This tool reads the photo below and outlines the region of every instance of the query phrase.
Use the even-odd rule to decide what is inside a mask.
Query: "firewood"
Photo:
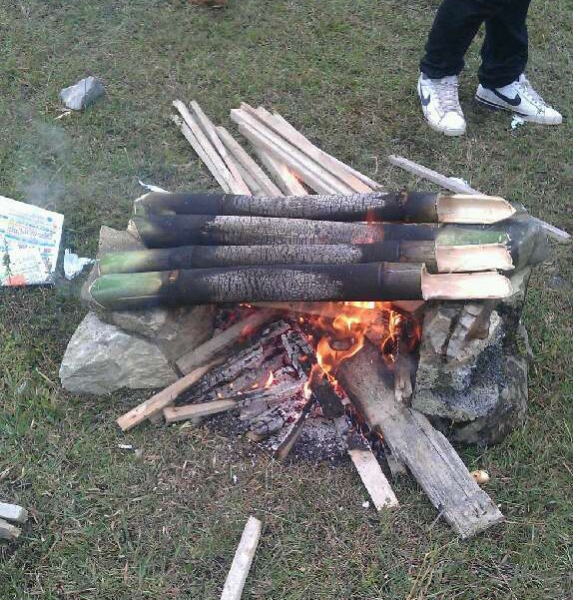
[[[208,340],[205,343],[179,358],[176,363],[179,370],[185,374],[189,373],[198,367],[209,363],[215,359],[220,357],[224,357],[230,348],[234,347],[241,342],[241,339],[247,337],[258,330],[271,321],[276,318],[276,312],[271,310],[258,310],[258,311],[229,327],[224,331]]]
[[[226,183],[226,187],[234,193],[250,193],[247,191],[245,192],[244,181],[243,184],[237,182],[199,125],[196,119],[189,111],[185,104],[179,100],[175,100],[172,104],[178,111],[186,124],[192,132],[206,155],[209,157],[210,163],[215,170]]]
[[[327,163],[331,161],[337,164],[344,170],[364,183],[371,190],[376,190],[381,188],[381,186],[370,178],[354,169],[341,161],[322,150],[318,150],[320,151],[321,162],[326,159]],[[273,114],[274,118],[280,121],[284,126],[289,128],[291,132],[299,136],[298,141],[305,146],[305,152],[309,145],[319,149],[309,141],[283,117],[279,113],[275,112]],[[346,181],[350,186],[350,181],[346,180]],[[356,191],[362,191],[364,190],[356,189]]]
[[[237,409],[238,405],[236,400],[224,399],[205,403],[184,405],[175,407],[169,406],[163,409],[163,415],[167,424],[173,423],[178,421],[195,419],[222,413],[232,410]]]
[[[250,423],[251,430],[247,437],[253,441],[259,442],[283,428],[286,422],[286,418],[283,409],[279,406],[275,406],[270,408],[254,418]]]
[[[229,572],[224,585],[221,600],[240,600],[254,557],[260,539],[262,528],[262,523],[256,518],[251,516],[247,522]]]
[[[456,195],[404,191],[388,193],[375,192],[367,194],[337,195],[316,195],[297,197],[279,197],[243,195],[188,193],[149,193],[135,202],[135,211],[139,216],[169,214],[267,217],[352,222],[360,221],[377,222],[387,221],[430,223],[491,224],[511,218],[517,210],[503,198],[478,195]]]
[[[173,402],[178,396],[195,383],[216,364],[216,360],[199,367],[192,371],[187,375],[153,396],[117,419],[117,423],[123,431],[127,431],[155,415],[162,412],[162,410]]]
[[[376,458],[370,449],[349,449],[348,453],[362,481],[370,496],[377,511],[380,511],[388,507],[398,507],[399,503],[390,484],[383,472]]]
[[[276,449],[274,455],[278,460],[283,461],[287,458],[302,433],[303,428],[310,414],[310,412],[317,400],[317,397],[313,394],[306,402],[299,414]]]
[[[13,504],[8,503],[0,502],[0,518],[21,523],[27,522],[28,515],[28,511],[24,508],[20,506]]]
[[[19,537],[21,533],[20,529],[12,525],[3,519],[0,518],[0,539],[13,540]]]
[[[236,160],[249,174],[253,178],[264,194],[272,196],[280,196],[282,195],[280,190],[236,140],[232,136],[224,127],[217,127],[217,131],[223,143]]]
[[[179,117],[174,115],[172,118],[173,122],[179,127],[181,132],[189,143],[224,191],[228,192],[232,192],[232,187],[228,181],[228,178],[224,177],[222,173],[217,169],[209,154],[208,155],[189,126]]]
[[[295,171],[299,177],[313,189],[320,193],[340,193],[347,194],[352,193],[352,189],[337,178],[282,137],[276,134],[259,120],[242,109],[235,109],[231,111],[231,119],[238,124],[240,132],[255,145],[260,147]]]
[[[307,191],[297,178],[284,163],[271,156],[265,149],[253,143],[253,149],[262,163],[273,176],[279,187],[286,196],[302,196],[307,195]]]
[[[316,265],[245,267],[104,275],[96,279],[89,288],[89,293],[94,304],[108,310],[129,310],[164,306],[169,307],[204,304],[267,302],[330,301],[374,301],[446,299],[450,300],[504,298],[513,293],[509,279],[495,272],[430,275],[422,265],[401,263],[372,263],[355,265]]]
[[[315,146],[281,117],[277,115],[273,115],[267,111],[262,107],[258,107],[256,110],[246,104],[242,103],[241,108],[255,116],[276,133],[296,147],[311,159],[319,164],[340,180],[352,190],[356,192],[365,193],[373,190],[366,184],[338,162]]]
[[[385,383],[382,360],[378,351],[367,343],[362,351],[342,364],[337,375],[346,392],[364,417],[371,430],[380,432],[395,456],[406,464],[433,504],[462,538],[467,538],[500,522],[504,517],[487,494],[480,489],[447,439],[432,427],[426,417],[396,401],[392,389]]]
[[[229,153],[219,137],[217,130],[213,124],[196,101],[191,101],[190,105],[196,116],[199,124],[203,129],[215,149],[224,162],[235,181],[237,189],[242,189],[241,194],[250,194],[251,191],[244,181],[233,158]]]
[[[388,159],[390,163],[418,176],[433,182],[448,190],[463,194],[480,194],[480,192],[459,179],[447,177],[439,173],[400,156],[390,155]],[[567,244],[571,242],[571,234],[535,217],[530,216],[530,221],[543,229],[546,234],[559,243]]]

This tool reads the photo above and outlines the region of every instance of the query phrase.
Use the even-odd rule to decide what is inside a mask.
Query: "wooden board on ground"
[[[286,164],[282,163],[272,156],[263,148],[253,144],[253,149],[261,161],[272,175],[283,193],[288,196],[304,196],[309,193],[289,169]]]
[[[399,503],[373,452],[369,449],[349,449],[348,453],[364,485],[368,492],[377,511],[387,508],[399,506]]]
[[[262,523],[252,515],[248,520],[243,532],[239,545],[236,552],[221,595],[221,600],[240,600],[254,557],[260,539],[262,528]]]
[[[371,429],[382,433],[384,440],[398,460],[404,462],[423,489],[432,503],[451,526],[463,538],[468,538],[502,521],[504,517],[489,496],[481,489],[470,475],[468,470],[447,439],[433,428],[425,416],[395,401],[394,390],[384,382],[382,359],[377,351],[368,341],[362,351],[342,364],[337,376],[348,395],[364,416],[367,423]]]

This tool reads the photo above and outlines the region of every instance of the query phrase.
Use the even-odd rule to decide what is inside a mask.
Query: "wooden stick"
[[[179,421],[199,418],[230,411],[238,407],[237,401],[231,400],[226,400],[218,400],[210,402],[196,404],[192,404],[175,407],[169,406],[163,409],[163,415],[167,424]]]
[[[238,344],[242,338],[251,334],[259,329],[278,316],[276,312],[271,310],[262,310],[254,313],[248,317],[231,326],[223,332],[213,337],[197,348],[178,359],[176,365],[183,374],[189,373],[198,367],[206,364],[222,354],[230,348]]]
[[[343,363],[338,371],[337,376],[348,395],[362,414],[371,430],[381,432],[386,443],[398,460],[403,461],[422,487],[432,503],[462,538],[470,537],[502,521],[503,515],[485,492],[480,489],[447,439],[433,428],[425,416],[397,402],[394,397],[394,392],[385,382],[382,361],[378,350],[367,342],[362,351]]]
[[[217,169],[209,156],[205,151],[192,131],[186,123],[179,117],[174,115],[172,119],[175,124],[179,126],[182,133],[201,160],[225,192],[231,193],[231,187],[227,181]]]
[[[222,592],[221,600],[240,600],[246,580],[250,570],[261,535],[262,523],[252,515],[248,520],[242,535]]]
[[[0,518],[18,522],[23,523],[27,520],[28,516],[28,511],[22,507],[14,504],[0,502]]]
[[[448,190],[463,194],[479,194],[482,193],[467,184],[451,177],[447,177],[439,173],[400,156],[390,155],[388,159],[390,163],[405,170],[419,177],[421,177],[433,182]],[[530,216],[529,218],[542,227],[548,236],[560,243],[570,243],[571,239],[571,234],[537,218]]]
[[[393,491],[376,458],[370,449],[349,449],[348,453],[364,485],[368,492],[377,511],[390,507],[398,507],[399,503]]]
[[[239,129],[243,128],[242,133],[269,151],[285,161],[289,166],[293,167],[305,182],[318,192],[325,191],[326,193],[335,192],[351,194],[353,190],[321,166],[283,138],[275,133],[254,116],[241,109],[233,109],[230,117],[239,125]],[[248,136],[243,132],[248,131]]]
[[[306,142],[319,150],[322,157],[326,156],[328,161],[332,161],[337,164],[343,169],[364,183],[370,190],[380,190],[381,188],[380,184],[372,180],[372,179],[361,173],[324,151],[319,149],[310,142],[293,126],[283,117],[278,113],[274,111],[273,116],[283,124],[284,126],[289,128],[293,134],[301,136],[300,140],[301,144],[303,137]]]
[[[282,119],[278,118],[267,111],[262,107],[257,108],[256,110],[247,104],[242,103],[241,108],[250,114],[256,117],[270,129],[281,136],[311,159],[335,176],[346,186],[352,191],[364,193],[372,191],[370,187],[365,184],[359,179],[349,172],[307,140],[303,135],[284,123]]]
[[[312,408],[317,400],[317,396],[313,393],[308,401],[306,402],[298,416],[283,439],[280,443],[275,452],[275,457],[280,461],[284,461],[288,456],[301,435],[304,425],[310,414]]]
[[[214,125],[213,124],[196,101],[192,101],[191,106],[197,117],[199,123],[209,138],[215,149],[223,160],[237,184],[237,189],[243,189],[240,193],[248,195],[252,193],[242,178],[237,166],[220,139]]]
[[[209,364],[199,367],[192,371],[186,376],[180,379],[163,390],[137,406],[117,419],[117,423],[123,431],[127,431],[162,411],[166,407],[170,404],[182,393],[195,383],[213,367],[217,363],[214,361]]]
[[[282,194],[280,190],[252,158],[232,136],[224,127],[217,127],[217,131],[223,143],[232,154],[240,165],[254,178],[256,182],[262,189],[265,194],[273,196],[281,196]]]
[[[213,166],[220,175],[226,182],[228,186],[233,193],[242,193],[238,190],[243,189],[241,185],[237,183],[233,176],[199,125],[197,121],[189,111],[183,102],[179,100],[175,100],[172,104],[178,111],[185,122],[194,134],[204,151],[208,156]]]
[[[253,149],[261,161],[267,168],[274,177],[279,186],[286,196],[302,196],[307,195],[307,191],[285,164],[279,161],[268,153],[262,148],[254,144]]]
[[[21,530],[2,519],[0,519],[0,539],[14,540],[20,536]]]

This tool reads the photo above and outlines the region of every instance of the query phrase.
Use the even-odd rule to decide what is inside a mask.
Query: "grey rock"
[[[95,101],[105,93],[105,89],[102,83],[93,76],[90,76],[81,80],[76,84],[61,90],[60,97],[67,108],[78,111],[84,108]]]
[[[67,347],[60,369],[60,377],[63,387],[71,392],[87,394],[106,394],[121,388],[140,389],[165,387],[176,381],[178,377],[162,351],[156,344],[133,335],[128,334],[117,327],[103,322],[94,313],[88,313],[74,334]]]
[[[428,306],[424,318],[419,362],[412,402],[412,407],[427,415],[435,425],[453,440],[462,443],[494,444],[500,441],[513,429],[523,422],[527,401],[527,334],[520,319],[530,272],[526,270],[513,277],[514,294],[509,298],[496,304],[489,319],[489,335],[484,339],[465,339],[486,304],[477,302],[464,304],[448,302],[434,303]]]

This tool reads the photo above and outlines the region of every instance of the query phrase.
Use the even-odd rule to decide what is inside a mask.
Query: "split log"
[[[299,301],[373,301],[446,299],[451,300],[501,298],[507,297],[513,292],[509,279],[495,272],[431,275],[421,265],[401,263],[373,263],[356,265],[318,265],[255,267],[246,267],[105,275],[95,280],[88,289],[94,304],[109,310],[128,310],[164,306],[168,307],[204,304]]]
[[[135,201],[135,213],[140,216],[170,214],[267,217],[352,222],[362,221],[375,222],[453,223],[468,224],[491,224],[508,219],[516,213],[516,209],[503,198],[480,195],[455,195],[424,192],[404,192],[387,193],[375,192],[370,194],[293,196],[281,197],[194,193],[149,193]]]
[[[367,185],[346,168],[327,154],[315,146],[293,127],[280,116],[271,114],[262,107],[259,107],[255,110],[247,104],[242,103],[241,108],[252,115],[261,120],[264,124],[297,148],[312,160],[319,164],[355,192],[366,193],[373,190]]]
[[[19,537],[22,531],[19,528],[12,525],[6,521],[0,518],[0,539],[13,540]]]
[[[139,424],[161,413],[165,407],[169,406],[179,395],[194,384],[217,363],[214,361],[209,364],[199,367],[192,371],[187,375],[145,401],[117,419],[117,423],[123,431],[127,431]]]
[[[263,164],[274,177],[278,185],[284,194],[290,196],[302,196],[307,194],[307,191],[297,178],[284,163],[278,160],[266,152],[265,149],[253,144],[253,149]]]
[[[196,269],[238,266],[333,264],[353,264],[379,262],[393,262],[424,263],[430,272],[456,272],[494,270],[510,271],[513,267],[511,253],[505,244],[472,245],[464,246],[441,246],[432,241],[402,241],[396,240],[370,244],[322,245],[307,246],[295,245],[217,246],[182,246],[174,248],[163,248],[126,252],[115,252],[104,255],[98,262],[99,274],[163,271],[178,269]]]
[[[242,194],[251,194],[250,190],[243,180],[235,162],[220,139],[216,129],[213,124],[196,101],[191,101],[191,107],[195,114],[200,125],[203,129],[215,149],[227,167],[235,181],[237,189],[242,189]]]
[[[13,504],[0,502],[0,518],[20,523],[24,523],[28,517],[28,511],[24,508],[20,506]]]
[[[272,181],[259,166],[243,148],[224,127],[218,127],[217,130],[222,141],[228,150],[245,170],[253,178],[264,194],[272,196],[281,196],[281,191]]]
[[[425,416],[395,401],[393,390],[384,382],[382,360],[377,350],[367,343],[362,351],[341,365],[337,375],[346,392],[363,415],[371,430],[380,432],[395,456],[406,464],[433,504],[462,538],[470,537],[502,521],[503,516],[491,499],[476,483],[447,439],[433,428]]]
[[[276,312],[271,310],[259,310],[246,318],[230,326],[224,331],[208,340],[203,344],[178,359],[176,364],[178,368],[182,373],[187,374],[198,367],[206,364],[217,358],[225,356],[226,352],[240,344],[242,340],[246,339],[265,325],[276,318]]]
[[[367,448],[363,449],[348,449],[349,455],[364,485],[368,492],[377,511],[381,510],[388,507],[398,507],[399,503],[390,484],[383,472],[376,458],[371,450]]]
[[[238,124],[240,132],[254,144],[259,146],[279,160],[295,170],[302,180],[318,193],[353,193],[351,188],[293,145],[264,124],[257,115],[250,114],[242,109],[233,109],[231,113],[231,119]]]
[[[240,600],[247,577],[251,567],[258,544],[261,536],[262,524],[259,520],[251,516],[248,521],[243,532],[240,542],[224,585],[221,600]]]
[[[185,420],[199,419],[204,417],[222,413],[232,410],[237,409],[237,402],[229,399],[223,399],[205,403],[184,405],[175,407],[169,406],[163,409],[163,415],[167,424]]]

